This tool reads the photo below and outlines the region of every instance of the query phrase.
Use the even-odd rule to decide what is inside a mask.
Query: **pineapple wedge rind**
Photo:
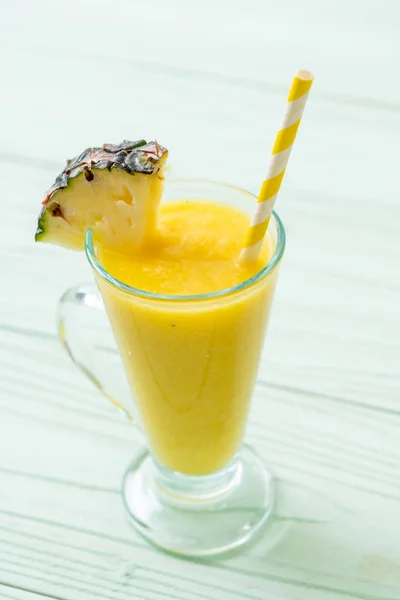
[[[35,240],[65,246],[71,249],[81,250],[84,246],[84,239],[87,228],[93,229],[98,240],[119,251],[132,251],[142,242],[145,235],[153,227],[163,188],[163,169],[168,153],[166,149],[158,143],[139,140],[134,142],[125,140],[120,144],[105,144],[100,148],[96,147],[87,149],[74,159],[67,161],[66,166],[49,190],[43,202],[43,207],[39,217]]]

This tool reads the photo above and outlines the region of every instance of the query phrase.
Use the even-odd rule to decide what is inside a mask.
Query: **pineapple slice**
[[[71,249],[83,250],[86,230],[92,228],[97,241],[112,249],[127,253],[134,251],[154,229],[158,206],[162,196],[164,178],[163,171],[168,154],[167,150],[156,142],[148,142],[140,140],[135,142],[125,141],[118,145],[105,144],[100,148],[88,148],[77,157],[67,162],[65,169],[56,179],[46,196],[39,218],[35,240],[64,246]]]

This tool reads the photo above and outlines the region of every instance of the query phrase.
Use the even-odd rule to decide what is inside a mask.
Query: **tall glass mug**
[[[103,303],[110,322],[133,398],[124,409],[143,430],[147,444],[146,449],[134,458],[125,475],[122,494],[126,509],[133,523],[143,536],[164,549],[187,556],[209,556],[236,548],[247,542],[259,531],[270,515],[273,504],[273,479],[255,452],[243,442],[251,397],[256,377],[280,262],[285,248],[285,232],[280,220],[275,213],[268,226],[274,249],[270,262],[252,278],[229,289],[213,293],[187,296],[158,295],[127,286],[109,274],[97,259],[91,231],[86,234],[86,255],[93,269],[101,298],[77,288],[66,293],[61,301],[59,315],[59,329],[63,341],[76,364],[101,387],[98,377],[94,378],[90,360],[76,340],[78,328],[74,317],[77,306],[99,308]],[[215,182],[186,180],[166,182],[163,202],[205,200],[231,206],[251,214],[257,198],[243,190]]]

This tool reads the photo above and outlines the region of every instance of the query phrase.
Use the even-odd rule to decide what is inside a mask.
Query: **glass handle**
[[[74,363],[108,399],[133,422],[132,411],[127,408],[133,404],[130,392],[113,336],[112,331],[105,314],[102,300],[95,284],[83,284],[69,289],[64,293],[59,302],[57,318],[58,335],[64,347]]]

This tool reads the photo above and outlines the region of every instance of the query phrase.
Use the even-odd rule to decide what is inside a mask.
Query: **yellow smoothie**
[[[172,470],[191,475],[207,474],[222,468],[235,456],[242,443],[249,405],[265,334],[265,328],[275,287],[277,272],[276,268],[268,277],[242,291],[205,300],[167,300],[142,297],[125,293],[98,277],[98,283],[151,449],[159,462]],[[275,250],[275,241],[266,237],[259,259],[250,265],[238,265],[238,257],[244,242],[249,222],[248,216],[230,207],[206,201],[181,201],[160,206],[157,230],[149,233],[142,248],[130,256],[118,254],[101,247],[96,249],[100,263],[114,277],[129,286],[157,294],[180,295],[206,294],[229,288],[250,278],[266,264]]]

